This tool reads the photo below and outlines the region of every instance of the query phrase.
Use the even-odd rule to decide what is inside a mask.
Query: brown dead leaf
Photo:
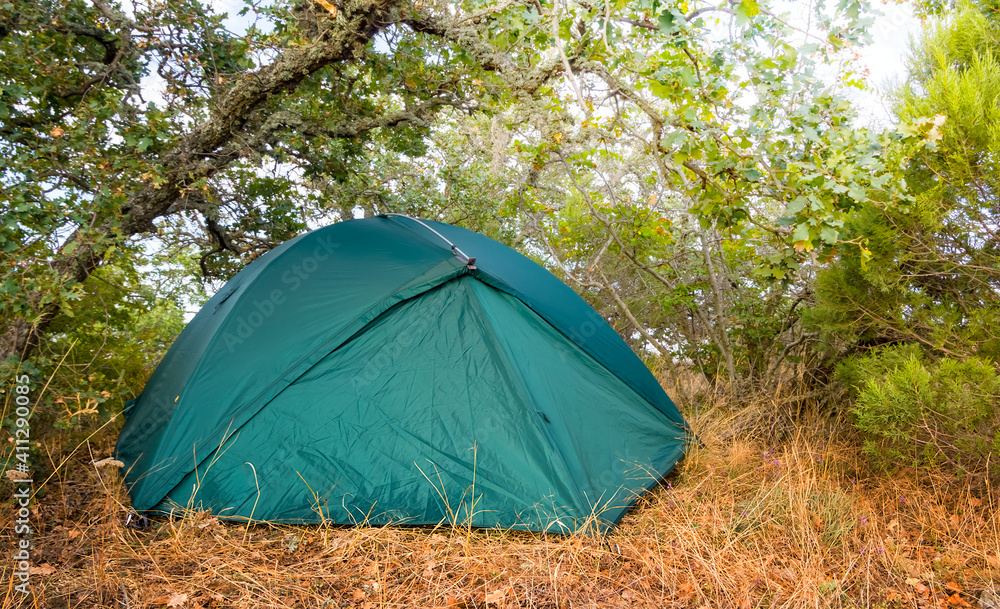
[[[108,457],[103,459],[94,461],[93,464],[96,467],[103,467],[108,466],[121,468],[124,467],[124,463],[111,457]]]
[[[47,563],[43,563],[40,565],[30,567],[30,575],[50,575],[56,572],[56,569]]]
[[[356,589],[351,592],[352,599],[357,600],[362,600],[366,597],[366,593],[360,589]]]
[[[338,11],[337,6],[326,0],[317,0],[315,1],[330,12],[331,18],[336,18]]]
[[[212,517],[197,525],[197,528],[202,529],[206,528],[219,523],[219,519],[216,517]]]
[[[962,592],[963,588],[954,580],[952,580],[945,584],[945,589],[950,592]]]
[[[433,569],[437,566],[437,562],[431,559],[427,564],[422,574],[425,577],[433,577],[434,573]]]
[[[493,604],[500,603],[510,590],[510,588],[503,588],[487,593],[485,596],[485,602],[488,604]]]
[[[183,607],[187,600],[188,596],[185,594],[178,594],[174,593],[169,595],[156,598],[152,600],[152,603],[156,605],[160,605],[168,607],[177,608]]]
[[[910,577],[905,579],[905,583],[912,588],[919,594],[921,594],[928,589],[924,586],[918,578]]]
[[[949,520],[951,527],[956,529],[960,527],[959,526],[961,519],[958,514],[952,514],[949,518]]]
[[[65,132],[61,127],[57,126],[50,131],[50,135],[53,137],[57,138],[62,136]]]

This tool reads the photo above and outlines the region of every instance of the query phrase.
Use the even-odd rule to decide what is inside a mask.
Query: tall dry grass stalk
[[[140,533],[124,525],[129,503],[117,471],[87,464],[95,457],[82,449],[36,499],[35,596],[24,600],[12,590],[11,560],[0,561],[5,589],[3,607],[143,608],[386,607],[951,607],[974,606],[981,590],[1000,580],[1000,535],[995,492],[974,494],[947,481],[914,474],[892,478],[879,477],[865,469],[857,443],[847,434],[832,435],[827,419],[800,420],[799,431],[777,444],[769,444],[765,434],[733,436],[722,410],[707,410],[692,421],[701,441],[665,484],[648,494],[608,537],[570,537],[450,527],[433,530],[392,527],[272,526],[221,522],[210,514],[188,511]],[[13,527],[5,519],[2,533],[9,541]]]

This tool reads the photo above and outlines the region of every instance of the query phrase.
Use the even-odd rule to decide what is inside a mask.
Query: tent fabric
[[[115,453],[126,465],[126,480],[135,510],[164,512],[177,507],[209,508],[221,516],[280,522],[452,524],[569,532],[594,526],[599,531],[619,521],[636,497],[672,469],[684,451],[688,426],[650,372],[611,327],[571,289],[534,262],[498,242],[458,227],[399,216],[345,221],[296,237],[250,264],[209,300],[177,339],[130,410]],[[454,255],[442,236],[477,261],[471,266]]]

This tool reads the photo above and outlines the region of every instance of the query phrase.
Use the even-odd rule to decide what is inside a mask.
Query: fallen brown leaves
[[[694,449],[670,481],[646,496],[608,538],[564,537],[506,531],[473,531],[448,529],[252,526],[222,521],[212,514],[194,512],[155,521],[147,532],[123,526],[129,505],[117,471],[74,463],[48,484],[44,498],[39,496],[32,582],[39,607],[232,609],[243,608],[409,607],[476,608],[548,607],[552,608],[838,606],[971,607],[980,590],[999,578],[997,498],[914,477],[883,478],[865,470],[856,444],[801,438],[781,446],[735,440],[713,446],[710,433],[700,433],[708,447]],[[8,595],[2,607],[15,607],[18,599]],[[11,525],[6,523],[2,533],[10,539]]]

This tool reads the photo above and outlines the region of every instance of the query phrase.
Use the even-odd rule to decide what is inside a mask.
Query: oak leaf
[[[38,566],[32,566],[30,569],[30,575],[50,575],[56,572],[56,569],[47,563],[43,563]]]

